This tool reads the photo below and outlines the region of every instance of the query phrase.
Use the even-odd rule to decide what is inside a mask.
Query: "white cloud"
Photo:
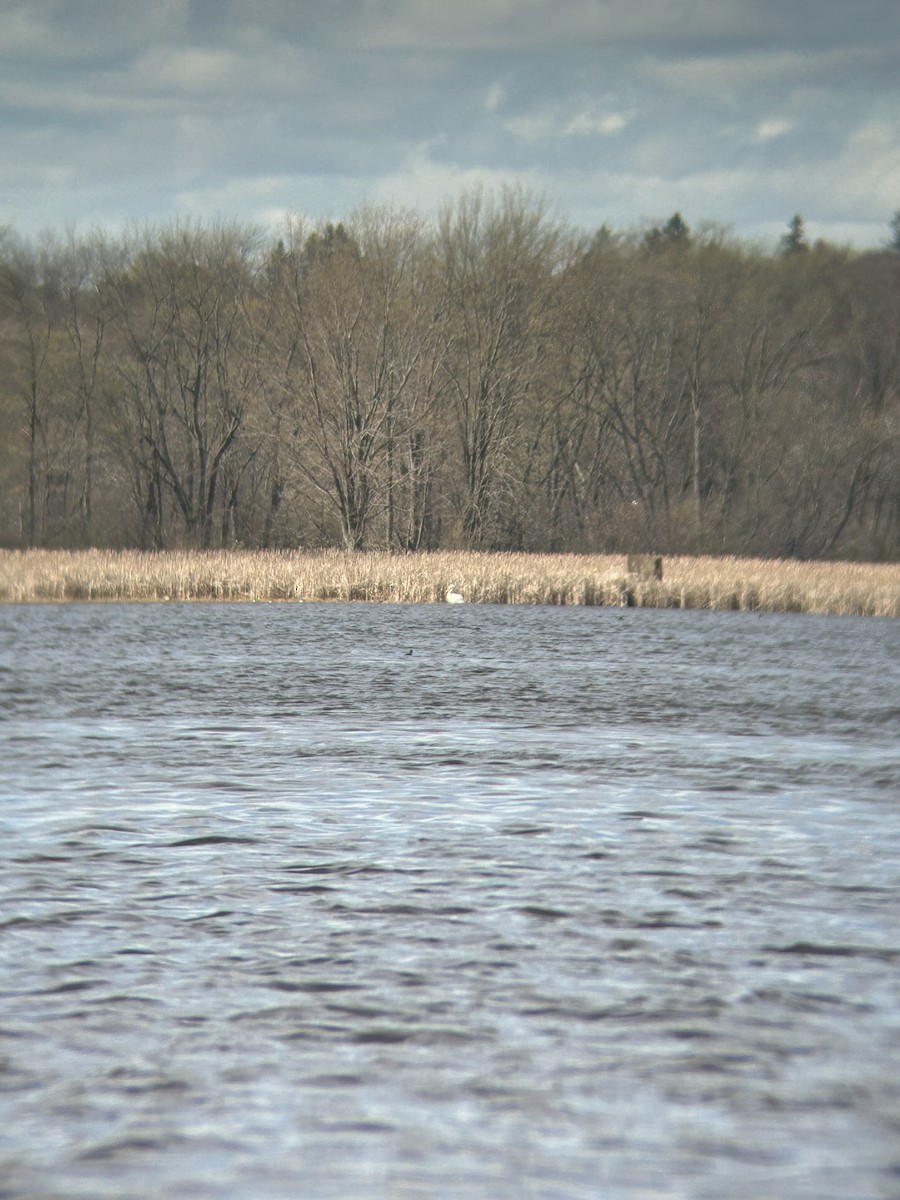
[[[538,180],[532,171],[509,171],[481,166],[463,167],[455,163],[438,163],[431,157],[431,143],[422,143],[413,149],[398,170],[371,181],[365,197],[375,202],[397,204],[428,214],[433,214],[449,200],[459,195],[462,191],[476,187],[483,187],[489,190],[508,185],[519,185],[531,190]]]
[[[280,222],[291,209],[290,198],[300,196],[304,188],[304,177],[292,175],[283,175],[230,180],[222,184],[185,190],[175,195],[174,200],[176,209],[202,219],[217,214],[243,214],[245,219],[268,225]]]
[[[894,0],[647,0],[343,0],[329,5],[316,0],[117,0],[0,0],[0,156],[7,165],[0,219],[23,227],[80,222],[88,215],[163,216],[179,205],[198,214],[266,219],[293,207],[331,219],[369,198],[433,210],[472,184],[520,183],[547,196],[561,212],[589,228],[607,221],[619,228],[681,210],[689,224],[718,219],[744,231],[779,225],[800,210],[811,231],[884,225],[900,201],[899,98],[891,20]]]
[[[9,114],[18,111],[53,113],[69,118],[74,115],[154,118],[168,115],[192,104],[200,108],[214,102],[216,114],[252,102],[261,97],[304,97],[313,83],[311,57],[298,48],[264,43],[248,48],[229,49],[167,45],[145,48],[134,60],[84,72],[36,72],[0,80],[0,106]]]
[[[96,61],[111,53],[123,53],[162,39],[172,42],[183,35],[187,22],[189,0],[155,0],[151,3],[123,0],[111,5],[104,0],[79,0],[78,4],[66,4],[56,0],[25,0],[17,5],[6,1],[0,14],[0,57],[13,61],[27,56],[36,65]]]
[[[846,214],[883,213],[885,224],[891,213],[896,210],[900,191],[900,132],[896,126],[884,121],[868,121],[857,127],[851,134],[837,159],[831,164],[824,165],[821,170],[823,195],[829,195],[832,203],[837,200]]]
[[[503,124],[503,128],[521,141],[532,144],[551,139],[595,137],[601,136],[605,137],[620,133],[627,125],[632,117],[621,112],[601,110],[593,106],[587,106],[570,115],[566,115],[559,111],[549,110],[506,119]]]
[[[19,7],[0,13],[0,42],[4,47],[5,55],[11,57],[23,54],[29,54],[43,50],[52,38],[52,33],[45,23],[40,20],[35,12],[24,7]]]
[[[630,118],[619,112],[601,114],[589,111],[584,111],[577,114],[564,124],[562,131],[564,136],[578,137],[587,136],[608,136],[619,132],[625,128]]]
[[[134,66],[134,75],[139,85],[150,90],[159,90],[198,93],[217,91],[227,86],[241,66],[239,57],[230,51],[213,49],[193,48],[180,49],[165,47],[160,47],[149,52]]]
[[[505,98],[505,90],[501,84],[494,82],[488,90],[484,105],[486,112],[493,112],[500,108]]]
[[[739,94],[749,89],[766,89],[778,84],[797,87],[816,78],[828,79],[838,67],[846,68],[849,56],[845,50],[813,51],[776,50],[763,52],[749,52],[743,50],[732,54],[699,56],[671,59],[644,58],[639,67],[641,76],[668,90],[685,94],[726,96]]]
[[[754,135],[754,141],[763,143],[775,140],[791,132],[794,127],[792,122],[784,118],[769,118],[761,121],[757,124]]]
[[[147,50],[134,64],[120,84],[124,88],[131,87],[146,94],[165,92],[191,96],[220,95],[228,102],[245,95],[266,95],[303,93],[310,84],[312,76],[311,57],[300,48],[268,42],[259,42],[232,49],[199,46],[181,47],[164,45]]]
[[[531,144],[552,137],[554,132],[555,122],[554,117],[548,113],[506,119],[503,124],[503,129],[520,140]]]

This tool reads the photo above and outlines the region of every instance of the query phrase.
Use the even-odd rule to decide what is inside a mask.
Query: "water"
[[[0,608],[0,1197],[293,1200],[747,1198],[862,1200],[900,1196],[900,671],[900,622],[691,612],[464,607],[127,605]]]

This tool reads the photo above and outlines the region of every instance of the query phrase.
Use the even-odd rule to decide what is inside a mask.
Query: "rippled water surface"
[[[900,1194],[900,621],[636,610],[344,605],[119,606],[0,608],[0,1197],[106,1198],[584,1200],[661,1197],[863,1200]]]

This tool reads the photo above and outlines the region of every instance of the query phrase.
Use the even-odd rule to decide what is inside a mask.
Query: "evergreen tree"
[[[663,226],[656,225],[650,228],[644,236],[642,243],[645,249],[652,251],[660,251],[675,248],[685,248],[689,246],[691,241],[690,229],[680,213],[676,211]]]
[[[805,224],[802,216],[798,212],[791,220],[788,233],[784,235],[781,241],[782,250],[784,254],[792,254],[805,252],[809,249],[806,237]]]

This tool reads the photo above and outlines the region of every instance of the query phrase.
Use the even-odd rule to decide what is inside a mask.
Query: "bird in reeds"
[[[465,603],[464,597],[459,592],[455,590],[456,586],[455,584],[451,584],[447,590],[445,596],[446,602],[450,604],[461,604]]]

